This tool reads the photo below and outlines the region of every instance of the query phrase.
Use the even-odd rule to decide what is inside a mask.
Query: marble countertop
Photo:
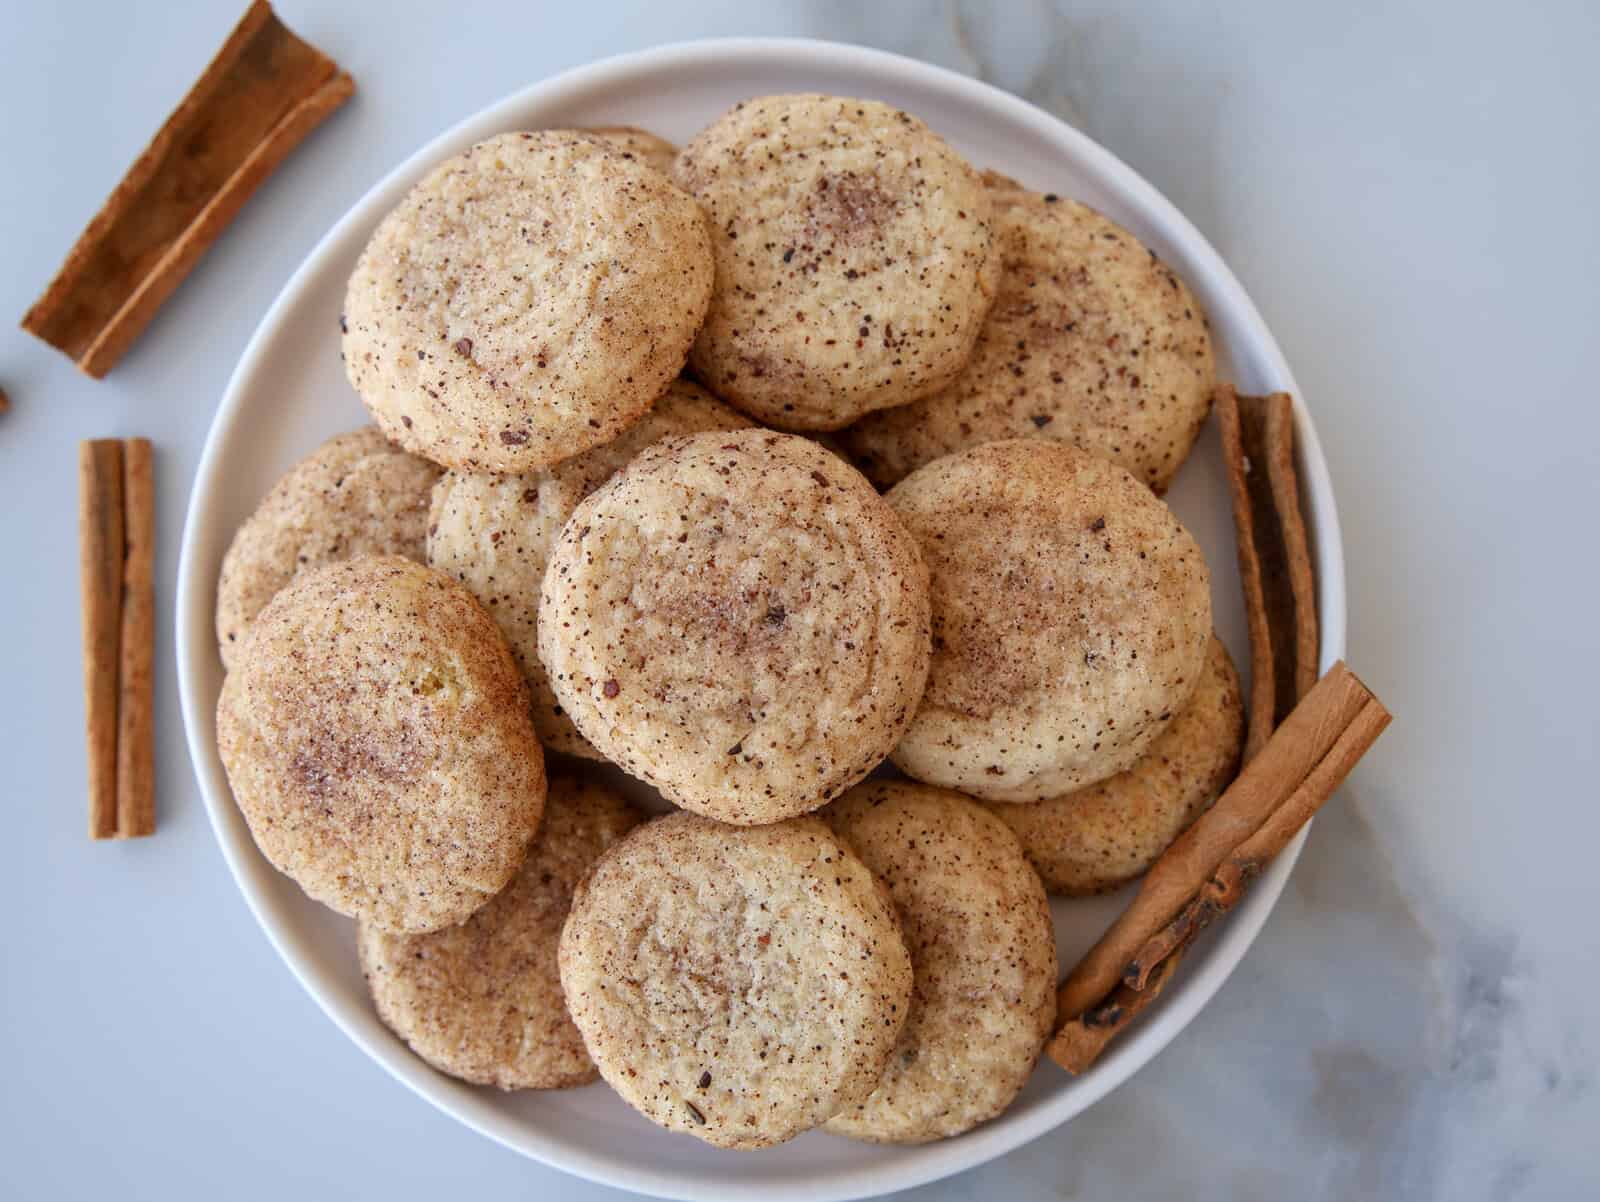
[[[391,1081],[320,1014],[259,933],[215,848],[182,743],[168,613],[159,635],[161,835],[139,844],[94,847],[84,837],[72,443],[83,437],[142,432],[160,448],[161,602],[169,607],[185,500],[214,405],[248,335],[296,263],[372,181],[441,128],[527,82],[605,54],[710,34],[795,34],[874,44],[978,75],[1062,115],[1131,163],[1186,212],[1230,261],[1272,326],[1313,406],[1340,498],[1350,582],[1349,657],[1399,718],[1321,822],[1262,937],[1208,1010],[1132,1081],[1072,1124],[988,1166],[916,1192],[917,1199],[1571,1199],[1600,1197],[1600,953],[1594,683],[1600,676],[1593,519],[1600,510],[1600,418],[1593,361],[1600,322],[1600,74],[1600,17],[1585,3],[1369,5],[1026,3],[1004,5],[761,0],[484,6],[282,0],[283,17],[355,74],[357,99],[269,181],[113,375],[98,384],[12,326],[0,331],[0,380],[14,402],[0,421],[1,678],[10,828],[0,910],[9,913],[0,981],[0,1194],[17,1198],[370,1196],[622,1198],[518,1158],[432,1110]],[[22,314],[93,210],[238,17],[239,1],[142,6],[77,1],[11,7],[0,65],[7,184],[0,190],[0,313]]]

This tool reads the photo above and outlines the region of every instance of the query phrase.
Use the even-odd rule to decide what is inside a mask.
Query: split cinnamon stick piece
[[[113,838],[117,832],[117,762],[118,704],[124,544],[123,446],[119,440],[95,440],[79,444],[79,524],[81,605],[89,806],[89,835],[96,839]]]
[[[155,831],[153,708],[154,595],[153,590],[155,523],[152,447],[146,438],[127,439],[123,454],[125,533],[124,583],[121,621],[117,753],[117,834],[124,838],[148,836]]]
[[[152,679],[154,626],[153,569],[155,528],[152,451],[147,439],[95,440],[79,444],[80,505],[79,514],[83,655],[89,798],[89,835],[95,839],[142,836],[155,832]]]
[[[1228,473],[1235,522],[1238,565],[1245,599],[1251,651],[1251,685],[1246,758],[1254,754],[1317,678],[1319,632],[1309,542],[1300,507],[1294,455],[1292,401],[1287,393],[1241,397],[1229,385],[1220,386],[1215,403]]]
[[[303,138],[352,94],[355,85],[337,64],[284,27],[264,0],[256,0],[208,67],[83,232],[55,279],[23,319],[23,327],[72,357],[85,373],[99,379],[113,366],[256,189]]]
[[[1156,998],[1172,977],[1179,959],[1208,922],[1237,902],[1251,881],[1332,794],[1390,721],[1388,711],[1340,662],[1310,692],[1226,793],[1152,868],[1132,905],[1069,975],[1058,995],[1058,1013],[1066,1017],[1046,1050],[1068,1072],[1084,1072],[1112,1038]],[[1187,902],[1174,909],[1169,900],[1194,886],[1194,872],[1214,861]]]
[[[1314,688],[1220,798],[1178,838],[1147,873],[1132,903],[1069,974],[1058,993],[1058,1015],[1074,1018],[1109,993],[1123,979],[1126,968],[1153,935],[1173,920],[1232,852],[1257,832],[1321,763],[1372,695],[1341,662]]]
[[[1247,888],[1329,797],[1391,720],[1388,711],[1373,697],[1366,702],[1326,756],[1311,770],[1306,779],[1251,837],[1232,850],[1207,881],[1200,891],[1168,925],[1154,934],[1131,959],[1121,980],[1134,990],[1143,990],[1171,955],[1242,898]]]

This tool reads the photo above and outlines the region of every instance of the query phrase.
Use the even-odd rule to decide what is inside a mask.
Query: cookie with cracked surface
[[[994,803],[990,809],[1012,829],[1049,892],[1080,897],[1114,889],[1140,876],[1233,780],[1239,765],[1245,734],[1244,707],[1238,674],[1224,645],[1213,635],[1198,685],[1189,701],[1130,769],[1070,794],[1029,804]]]
[[[1208,571],[1197,544],[1166,504],[1121,467],[1051,440],[995,442],[934,461],[895,486],[885,497],[916,536],[930,571],[934,654],[924,701],[892,758],[909,776],[994,801],[1035,801],[1089,785],[1131,767],[1189,699],[1199,679],[1212,626]]]
[[[603,856],[576,894],[560,942],[560,974],[568,1007],[600,1072],[624,1099],[655,1123],[724,1148],[761,1148],[789,1140],[871,1093],[900,1034],[912,992],[912,969],[892,903],[864,865],[819,819],[809,817],[758,827],[732,827],[692,814],[675,814],[640,827]]]
[[[542,751],[529,719],[527,687],[491,617],[465,587],[437,572],[398,556],[360,556],[303,574],[275,596],[260,615],[221,691],[217,713],[217,742],[233,796],[263,854],[315,900],[387,931],[421,933],[462,921],[502,889],[520,866],[539,824],[546,790]]]
[[[951,386],[919,402],[865,417],[842,436],[852,455],[875,484],[886,488],[935,458],[985,442],[1022,437],[1057,439],[1117,462],[1158,492],[1163,492],[1187,457],[1210,410],[1216,377],[1209,331],[1201,306],[1177,275],[1123,227],[1068,197],[1028,191],[991,179],[998,252],[1004,264],[997,297],[966,368]]]
[[[915,117],[878,102],[817,95],[779,95],[740,103],[689,142],[677,160],[673,176],[702,204],[710,227],[718,277],[710,309],[690,356],[696,372],[718,395],[769,424],[792,430],[835,430],[866,413],[915,400],[950,385],[968,360],[998,283],[998,260],[992,248],[990,198],[972,166]]]
[[[654,168],[589,134],[560,130],[500,135],[440,163],[378,226],[350,278],[342,320],[346,374],[379,425],[398,444],[447,466],[476,471],[520,472],[547,465],[611,440],[642,416],[680,369],[709,302],[713,273],[708,231],[696,203]]]
[[[913,987],[909,1018],[881,1079],[869,1097],[836,1113],[824,1126],[829,1132],[877,1142],[922,1143],[958,1135],[1000,1114],[1023,1088],[1054,1025],[1057,966],[1053,926],[1045,890],[1014,835],[980,804],[960,794],[910,781],[874,780],[854,787],[822,815],[890,892],[912,961]]]
[[[856,470],[807,438],[756,429],[662,440],[649,448],[577,507],[556,545],[545,576],[538,621],[539,652],[559,701],[581,731],[606,758],[651,784],[677,805],[730,823],[767,823],[816,809],[869,773],[901,738],[921,697],[929,660],[927,575],[914,540],[893,511]]]
[[[609,143],[625,154],[634,156],[646,164],[669,176],[679,150],[677,146],[653,133],[634,126],[589,127],[584,132]]]
[[[590,1082],[598,1075],[566,1008],[559,981],[558,943],[574,890],[601,854],[641,821],[641,815],[605,785],[570,770],[553,770],[541,828],[525,862],[509,885],[463,923],[422,935],[398,935],[362,924],[358,944],[362,970],[379,1015],[422,1059],[444,1072],[467,1081],[508,1090],[561,1088]]]
[[[551,549],[575,506],[647,446],[666,436],[750,427],[750,420],[691,382],[676,379],[647,414],[615,440],[550,467],[518,475],[448,472],[434,488],[426,551],[429,565],[460,580],[489,608],[506,637],[529,684],[533,700],[533,723],[542,742],[552,750],[591,759],[603,758],[578,731],[552,689],[537,652],[537,618],[540,590]]]
[[[255,617],[275,594],[301,572],[359,554],[399,554],[419,561],[423,558],[430,492],[440,473],[438,467],[391,444],[372,426],[332,437],[282,477],[236,533],[223,560],[218,583],[216,626],[220,655],[227,669]]]

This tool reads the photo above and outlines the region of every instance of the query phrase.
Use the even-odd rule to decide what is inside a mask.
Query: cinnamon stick
[[[1293,408],[1288,393],[1241,397],[1230,386],[1221,385],[1215,403],[1226,462],[1236,530],[1237,557],[1246,607],[1251,654],[1251,682],[1246,759],[1253,755],[1316,679],[1319,640],[1309,543],[1299,501],[1293,450]]]
[[[1373,694],[1340,662],[1318,683],[1216,803],[1183,833],[1147,873],[1132,903],[1069,974],[1058,992],[1058,1016],[1073,1019],[1105,996],[1118,984],[1131,960],[1158,931],[1173,920],[1234,849],[1251,837],[1322,761]]]
[[[153,589],[155,525],[152,449],[146,438],[127,439],[123,455],[125,534],[124,580],[121,618],[117,753],[117,834],[124,838],[149,836],[155,829],[152,667],[155,619]]]
[[[109,371],[264,179],[311,130],[352,95],[354,84],[338,65],[284,27],[265,0],[256,0],[208,67],[80,236],[54,280],[23,319],[22,326],[72,357],[87,374],[99,378]]]
[[[1209,923],[1235,906],[1256,878],[1330,796],[1391,721],[1391,715],[1375,697],[1368,700],[1330,750],[1289,797],[1252,836],[1228,854],[1197,895],[1170,924],[1151,937],[1132,958],[1121,980],[1133,990],[1143,990],[1170,955],[1193,939]]]
[[[119,649],[121,630],[124,541],[123,447],[118,440],[96,440],[79,443],[79,520],[81,605],[89,807],[89,835],[96,839],[113,838],[117,832],[117,771]]]

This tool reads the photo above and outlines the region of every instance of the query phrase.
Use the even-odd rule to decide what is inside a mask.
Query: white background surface
[[[326,1021],[283,969],[235,892],[202,814],[182,744],[166,622],[159,649],[161,833],[144,843],[95,847],[85,839],[74,530],[76,440],[143,433],[159,447],[162,604],[166,606],[192,470],[217,396],[257,319],[316,238],[384,171],[445,126],[526,82],[601,55],[699,35],[784,32],[867,42],[979,74],[1061,113],[1148,176],[1212,238],[1253,294],[1308,393],[1339,490],[1350,581],[1350,658],[1399,718],[1315,833],[1277,914],[1214,1005],[1132,1083],[1068,1128],[921,1198],[1585,1198],[1600,1192],[1600,1049],[1594,680],[1600,677],[1595,558],[1600,429],[1593,366],[1599,327],[1600,19],[1583,5],[1195,5],[887,4],[324,5],[284,0],[283,17],[357,76],[359,95],[271,179],[110,378],[96,384],[14,327],[0,331],[0,378],[14,405],[0,420],[0,710],[9,828],[0,887],[0,1195],[24,1198],[362,1196],[614,1197],[517,1158],[438,1115],[389,1080]],[[238,18],[236,4],[7,4],[0,23],[1,311],[19,319],[96,207]]]

